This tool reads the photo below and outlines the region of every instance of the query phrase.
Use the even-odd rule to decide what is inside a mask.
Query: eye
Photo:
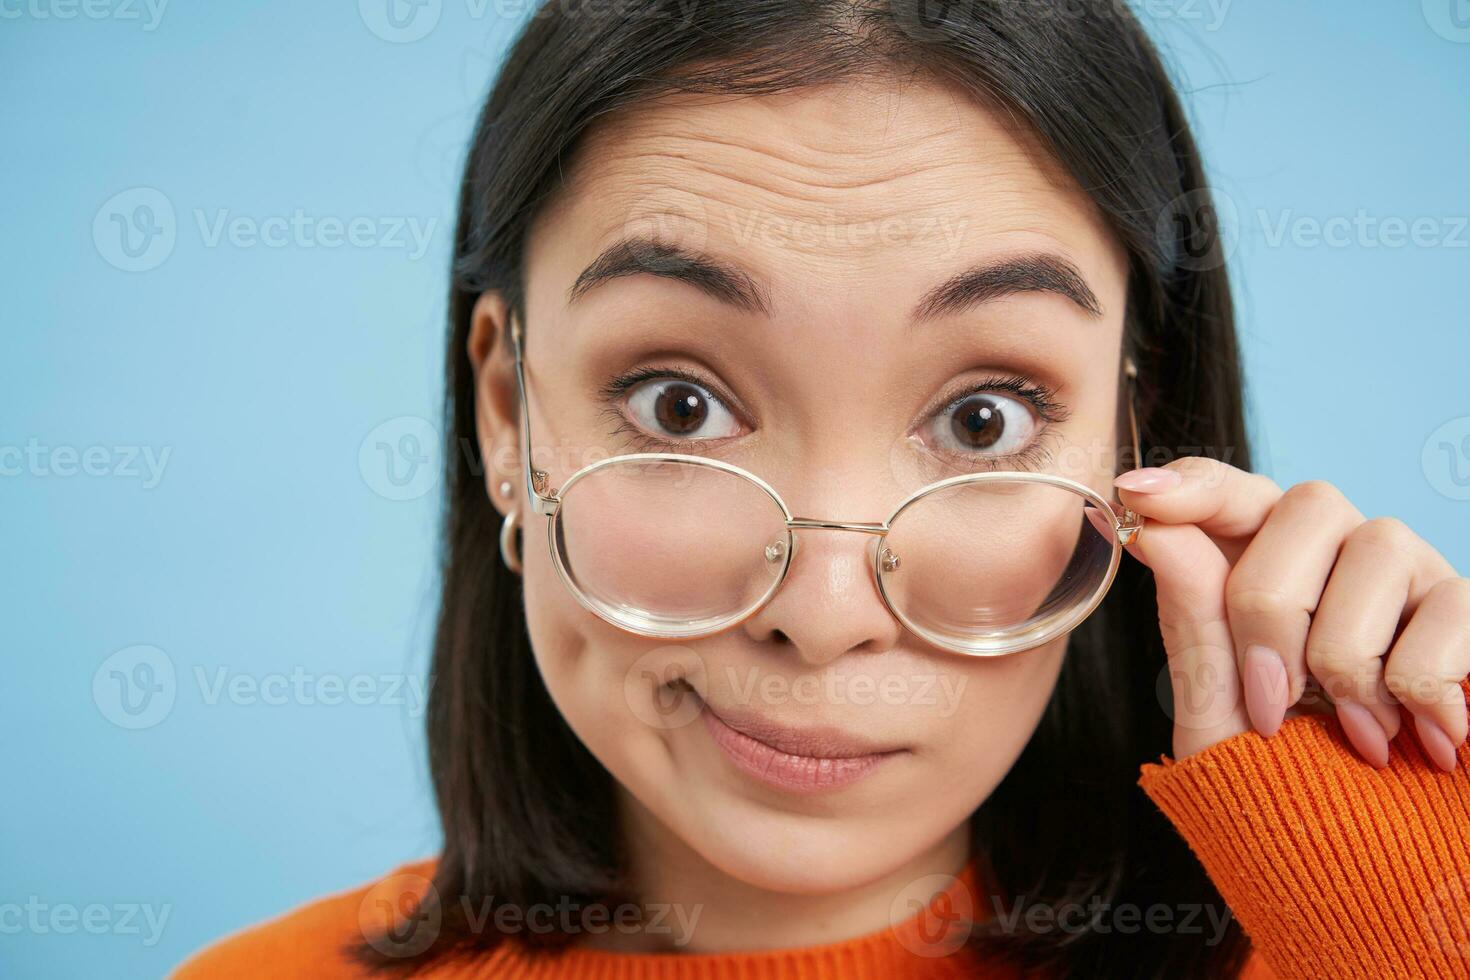
[[[953,455],[988,456],[1003,457],[1022,453],[1035,438],[1041,426],[1037,414],[1025,401],[993,391],[978,391],[967,395],[949,405],[926,425],[926,434],[936,448]]]
[[[633,387],[627,401],[629,413],[637,425],[655,437],[680,440],[717,439],[738,435],[740,428],[739,422],[720,400],[700,384],[681,378],[660,378],[643,382]]]

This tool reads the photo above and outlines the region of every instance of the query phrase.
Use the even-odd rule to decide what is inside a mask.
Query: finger
[[[1384,679],[1388,690],[1413,714],[1420,743],[1435,764],[1447,771],[1455,771],[1457,746],[1465,742],[1470,724],[1461,683],[1470,672],[1470,579],[1450,576],[1430,587],[1388,655]]]
[[[1272,480],[1206,457],[1184,457],[1170,462],[1166,467],[1135,470],[1121,475],[1114,480],[1122,503],[1144,517],[1168,524],[1196,524],[1212,537],[1239,537],[1253,535],[1263,524],[1282,492]]]
[[[1295,484],[1280,497],[1268,518],[1237,560],[1227,583],[1225,600],[1247,708],[1253,727],[1264,736],[1274,734],[1284,719],[1285,712],[1301,698],[1307,679],[1306,646],[1312,613],[1317,609],[1346,535],[1363,523],[1363,516],[1336,488],[1322,481]]]
[[[1173,697],[1175,758],[1183,758],[1250,728],[1240,695],[1240,687],[1224,603],[1224,586],[1231,566],[1205,533],[1193,525],[1153,524],[1128,547],[1129,552],[1153,570],[1158,600],[1159,624],[1167,655]]]
[[[1393,696],[1384,683],[1384,659],[1400,626],[1427,593],[1430,583],[1445,576],[1433,573],[1444,561],[1402,523],[1389,517],[1366,521],[1347,536],[1306,638],[1307,665],[1333,701],[1346,734],[1364,757],[1379,767],[1388,763],[1388,743],[1397,733],[1401,721]]]

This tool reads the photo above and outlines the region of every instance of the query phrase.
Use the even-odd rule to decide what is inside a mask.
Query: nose
[[[742,626],[749,636],[759,641],[789,642],[802,662],[814,666],[824,665],[849,652],[878,652],[897,645],[903,627],[892,615],[879,593],[872,569],[873,548],[881,548],[881,537],[864,531],[832,527],[828,521],[800,521],[794,531],[795,548],[783,583],[769,602]]]

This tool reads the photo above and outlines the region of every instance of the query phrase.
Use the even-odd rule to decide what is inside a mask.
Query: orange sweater
[[[1390,766],[1376,771],[1353,754],[1336,719],[1318,715],[1290,719],[1268,740],[1248,731],[1181,761],[1144,764],[1140,784],[1187,840],[1252,940],[1254,951],[1245,978],[1470,978],[1470,746],[1459,746],[1457,772],[1439,772],[1408,734],[1394,740]],[[676,980],[872,978],[1011,977],[1009,970],[977,961],[966,949],[949,955],[930,938],[945,915],[938,904],[893,928],[847,941],[798,949],[716,954],[628,954],[575,948],[550,958],[510,941],[479,959],[442,964],[430,974],[439,978],[565,977]],[[378,923],[373,909],[398,907],[402,891],[426,886],[433,862],[407,866],[376,883],[325,898],[224,940],[196,955],[175,973],[176,980],[233,977],[315,978],[365,975],[341,954]],[[935,903],[969,900],[977,918],[988,917],[970,868]]]

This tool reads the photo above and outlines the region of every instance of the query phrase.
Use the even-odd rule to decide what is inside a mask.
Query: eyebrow
[[[770,315],[772,308],[766,293],[750,275],[736,267],[669,242],[643,238],[626,238],[614,243],[582,271],[568,292],[572,303],[599,285],[626,276],[646,274],[684,282],[737,309]],[[927,292],[916,306],[912,319],[922,322],[953,314],[1004,296],[1027,292],[1053,293],[1064,297],[1095,318],[1103,315],[1100,304],[1073,262],[1052,253],[1033,253],[977,265],[954,276]]]
[[[1070,261],[1051,253],[1036,253],[976,266],[957,275],[928,292],[917,306],[913,319],[923,321],[954,313],[999,297],[1026,292],[1049,292],[1063,296],[1094,317],[1102,317],[1101,306],[1079,271]]]
[[[770,314],[771,306],[764,292],[750,276],[743,271],[677,245],[652,239],[622,239],[600,254],[578,277],[569,291],[570,303],[597,286],[615,279],[632,275],[647,274],[689,283],[717,300],[745,311]]]

